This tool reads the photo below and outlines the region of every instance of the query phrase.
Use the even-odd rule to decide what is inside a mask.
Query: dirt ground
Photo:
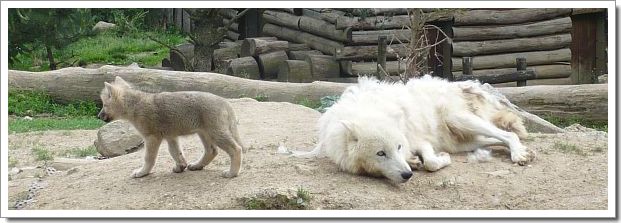
[[[290,192],[303,188],[311,193],[310,209],[510,209],[608,209],[607,170],[608,138],[605,132],[580,129],[562,134],[533,134],[522,143],[536,150],[538,158],[528,166],[513,166],[505,149],[494,148],[490,162],[468,162],[468,154],[452,154],[453,164],[435,173],[417,171],[412,179],[405,184],[395,185],[384,179],[352,175],[342,172],[327,158],[311,159],[292,158],[276,152],[280,143],[293,150],[310,150],[316,143],[316,123],[320,113],[305,107],[288,103],[258,102],[248,99],[232,102],[240,123],[239,131],[246,148],[241,175],[230,180],[219,175],[228,168],[229,158],[223,151],[203,171],[188,171],[178,174],[172,173],[173,159],[168,155],[166,143],[162,144],[157,162],[151,175],[138,179],[129,178],[130,173],[141,165],[142,151],[110,159],[85,161],[63,169],[45,171],[46,164],[34,159],[31,149],[35,144],[55,152],[69,148],[90,146],[96,138],[96,130],[34,132],[9,135],[9,158],[17,161],[15,170],[22,169],[20,173],[12,172],[9,184],[9,206],[21,209],[112,209],[116,210],[137,209],[244,209],[240,198],[253,196],[267,190]],[[181,139],[181,145],[185,150],[186,160],[198,159],[203,150],[197,136],[188,136]]]

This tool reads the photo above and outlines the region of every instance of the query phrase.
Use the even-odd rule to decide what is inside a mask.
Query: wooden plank
[[[508,39],[528,37],[538,36],[561,33],[567,33],[571,31],[572,25],[570,17],[562,17],[560,18],[527,24],[511,25],[489,26],[485,26],[469,27],[465,26],[459,27],[453,27],[454,41],[492,40],[495,39]]]
[[[501,11],[493,10],[473,10],[455,14],[455,26],[466,25],[479,25],[502,24],[514,24],[546,20],[554,18],[569,15],[573,9],[565,8],[530,8],[526,9],[521,9]]]
[[[571,47],[572,56],[571,54],[572,75],[571,77],[574,84],[584,84],[595,83],[596,79],[595,70],[597,27],[597,17],[593,14],[579,14],[577,15],[572,15],[573,32],[571,33],[573,41]]]
[[[570,34],[557,34],[559,35],[554,35],[538,37],[520,38],[515,39],[493,40],[478,41],[456,42],[453,43],[453,56],[471,56],[503,53],[522,52],[530,51],[553,50],[567,47],[571,44],[572,39]]]
[[[480,69],[499,68],[510,68],[515,67],[515,58],[522,57],[526,57],[528,66],[548,64],[554,64],[557,62],[566,62],[571,60],[572,56],[572,51],[567,48],[549,51],[540,51],[517,53],[477,56],[473,58],[473,62],[474,70]],[[462,70],[461,58],[453,57],[452,60],[453,71],[458,71]]]

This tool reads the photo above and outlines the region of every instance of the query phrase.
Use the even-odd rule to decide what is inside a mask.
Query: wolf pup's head
[[[117,119],[123,114],[124,108],[123,97],[126,90],[130,88],[130,85],[121,78],[117,76],[112,84],[105,82],[105,86],[100,95],[103,105],[101,110],[98,115],[98,118],[106,122],[109,122]]]
[[[347,148],[350,164],[357,173],[380,177],[383,176],[396,183],[403,183],[409,180],[413,174],[409,165],[406,161],[406,154],[410,152],[407,140],[403,134],[398,128],[394,128],[380,124],[360,125],[364,123],[357,123],[346,121],[340,121],[347,130]]]

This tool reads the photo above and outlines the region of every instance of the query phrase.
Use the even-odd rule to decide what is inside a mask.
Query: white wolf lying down
[[[412,168],[420,163],[416,156],[420,156],[424,168],[429,171],[436,171],[451,163],[449,153],[472,151],[478,148],[494,145],[505,145],[509,147],[512,161],[523,165],[534,158],[534,153],[522,145],[519,139],[528,136],[522,120],[489,94],[481,89],[481,85],[476,81],[450,82],[429,76],[411,80],[407,84],[382,82],[364,77],[358,79],[358,84],[347,88],[336,103],[325,112],[319,120],[319,143],[313,151],[305,153],[295,153],[294,156],[306,157],[324,154],[333,160],[342,170],[356,174],[376,176],[384,176],[395,182],[406,182],[412,175]]]

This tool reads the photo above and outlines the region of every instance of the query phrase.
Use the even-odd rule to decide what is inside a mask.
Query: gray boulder
[[[143,139],[137,131],[129,122],[122,120],[117,120],[103,126],[98,130],[97,137],[94,144],[98,152],[105,157],[114,157],[134,152],[143,147]]]
[[[115,24],[102,21],[99,21],[92,29],[93,32],[97,32],[98,33],[112,29],[116,27],[116,25]]]

